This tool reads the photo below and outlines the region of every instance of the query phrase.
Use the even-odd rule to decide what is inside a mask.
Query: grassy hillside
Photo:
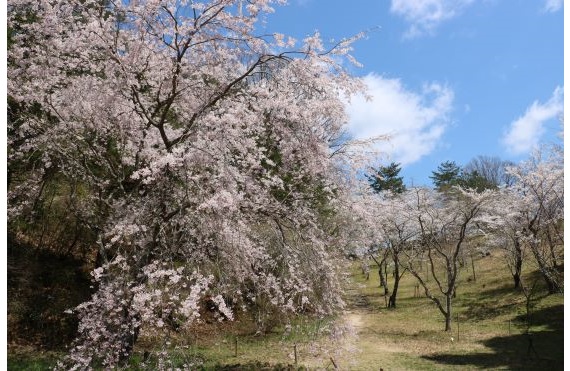
[[[300,367],[322,369],[383,370],[532,369],[563,369],[563,294],[547,295],[535,272],[525,271],[526,282],[538,282],[532,305],[530,336],[532,348],[526,330],[526,304],[524,294],[512,289],[512,281],[499,252],[493,252],[490,256],[475,259],[476,281],[473,280],[470,264],[462,272],[454,303],[453,332],[444,333],[443,317],[432,303],[424,297],[414,297],[416,280],[408,273],[401,280],[397,309],[386,309],[375,266],[371,265],[370,279],[366,279],[356,263],[351,269],[346,298],[348,305],[347,311],[338,317],[315,320],[296,318],[289,327],[280,326],[267,335],[256,335],[254,325],[245,318],[233,323],[214,322],[197,326],[187,334],[175,334],[166,348],[178,350],[170,352],[173,367],[191,364],[193,369],[257,370],[264,369],[296,369]],[[53,360],[37,354],[19,355],[12,352],[8,369],[45,369]],[[138,345],[130,369],[140,369],[145,351],[156,349],[157,343],[150,334],[146,334]],[[298,361],[295,367],[295,353]]]
[[[392,310],[385,309],[384,297],[380,295],[377,275],[373,274],[368,282],[358,270],[354,270],[353,279],[357,286],[351,292],[354,302],[359,304],[351,310],[359,320],[358,329],[360,350],[358,369],[375,369],[398,370],[415,369],[423,370],[468,369],[539,369],[544,368],[563,369],[563,294],[546,296],[542,283],[534,272],[526,272],[525,277],[527,282],[537,281],[537,288],[532,303],[530,335],[532,346],[529,350],[529,337],[526,333],[526,299],[522,293],[512,289],[513,282],[499,252],[475,260],[476,281],[473,281],[471,266],[463,271],[454,302],[453,331],[446,333],[442,331],[444,327],[443,317],[434,305],[426,297],[414,298],[415,282],[411,275],[405,275],[399,293],[398,309]]]

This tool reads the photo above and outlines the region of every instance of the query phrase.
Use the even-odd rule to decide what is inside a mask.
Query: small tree
[[[394,280],[393,287],[388,302],[388,307],[392,308],[396,308],[397,297],[400,281],[407,269],[400,261],[403,253],[409,246],[411,242],[418,234],[418,230],[415,224],[415,220],[409,218],[403,206],[409,198],[414,196],[413,191],[407,191],[392,197],[381,200],[378,205],[377,226],[381,231],[383,238],[382,244],[386,247],[386,251],[392,259],[394,266]]]
[[[403,182],[403,178],[399,176],[401,169],[400,164],[393,162],[387,166],[382,166],[372,175],[367,175],[368,180],[375,193],[385,196],[383,201],[375,207],[382,213],[377,214],[375,228],[379,228],[384,238],[379,245],[384,246],[381,260],[379,261],[373,257],[378,266],[381,285],[384,287],[384,295],[390,295],[388,303],[388,307],[395,308],[397,295],[400,279],[405,271],[400,273],[399,255],[405,241],[408,237],[403,236],[404,231],[399,229],[403,226],[399,224],[399,212],[393,208],[399,201],[400,195],[407,190]],[[387,257],[391,255],[394,265],[394,283],[391,295],[386,280],[382,272],[387,273]]]
[[[519,203],[519,199],[511,189],[506,188],[498,191],[493,202],[493,217],[485,227],[489,232],[490,243],[500,247],[505,252],[504,256],[508,267],[513,278],[514,289],[521,288],[522,268],[526,253],[526,244],[521,233],[524,228],[525,218],[518,207]]]
[[[485,211],[491,199],[491,191],[478,193],[457,188],[452,197],[447,196],[425,189],[416,189],[414,201],[407,204],[409,219],[415,221],[419,232],[418,238],[414,240],[415,244],[409,249],[405,250],[407,255],[406,266],[419,282],[424,289],[425,295],[435,303],[445,319],[445,331],[451,331],[452,309],[452,300],[455,294],[460,265],[459,258],[465,244],[471,237],[478,234],[475,224],[485,216]],[[418,259],[426,257],[429,263],[429,271],[435,282],[435,287],[443,296],[443,300],[432,292],[432,288],[421,276],[417,265]]]
[[[541,150],[534,152],[530,159],[515,167],[509,168],[509,172],[516,178],[515,184],[505,190],[510,196],[513,201],[509,207],[516,215],[514,227],[516,231],[516,244],[525,244],[534,258],[538,268],[548,288],[549,293],[561,292],[563,284],[561,272],[564,240],[563,232],[564,190],[564,173],[563,162],[560,151],[550,151]]]
[[[387,281],[387,259],[389,255],[390,250],[386,248],[383,248],[378,251],[372,251],[370,254],[371,257],[378,266],[378,273],[379,277],[380,285],[384,290],[384,296],[390,295],[390,292]],[[373,255],[378,252],[381,256],[380,260]]]

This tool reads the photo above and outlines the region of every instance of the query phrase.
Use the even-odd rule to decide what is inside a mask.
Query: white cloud
[[[454,97],[453,91],[449,88],[437,83],[426,84],[420,92],[409,91],[404,87],[399,79],[388,79],[372,73],[363,78],[369,89],[372,100],[368,101],[363,97],[354,97],[348,107],[350,132],[358,139],[364,139],[387,134],[391,136],[390,142],[378,144],[380,150],[388,155],[390,160],[402,163],[404,165],[414,163],[435,149],[441,138],[449,121],[448,115],[451,111]]]
[[[558,117],[563,111],[563,87],[557,87],[554,91],[552,96],[546,103],[542,104],[535,100],[527,109],[524,115],[513,121],[503,137],[502,142],[510,153],[517,155],[527,153],[538,144],[541,137],[544,133],[544,125],[547,121]]]
[[[403,36],[407,38],[412,38],[427,34],[432,34],[440,23],[455,17],[459,15],[467,6],[474,2],[474,0],[392,0],[390,12],[402,17],[410,24],[410,27]]]
[[[562,8],[563,6],[563,0],[546,0],[545,3],[543,10],[546,12],[556,12]]]

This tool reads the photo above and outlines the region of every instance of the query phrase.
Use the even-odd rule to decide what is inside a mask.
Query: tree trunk
[[[472,265],[472,271],[473,281],[476,282],[476,277],[474,261],[473,255],[474,254],[470,253],[470,257]]]
[[[547,286],[549,295],[550,294],[552,294],[561,292],[558,282],[554,279],[552,277],[552,273],[546,272],[542,272],[542,270],[541,269],[542,276]]]
[[[549,248],[550,253],[550,257],[552,262],[553,267],[557,268],[558,266],[558,262],[556,257],[555,250],[554,250],[556,245],[551,235],[550,230],[548,230],[546,234]]]
[[[399,264],[398,255],[395,251],[391,254],[393,255],[394,267],[394,284],[391,296],[390,296],[388,304],[388,308],[396,308],[396,301],[400,278],[401,278],[399,271]]]
[[[559,277],[557,270],[548,264],[547,260],[541,251],[540,241],[537,237],[538,232],[535,230],[531,230],[535,242],[531,243],[530,246],[532,252],[538,265],[541,274],[547,286],[549,295],[550,294],[561,292],[561,287],[558,281]]]
[[[382,269],[383,264],[384,263],[382,263],[379,268],[379,274],[380,282],[380,286],[384,288],[384,296],[389,295],[389,291],[387,282],[385,277],[383,267]]]
[[[520,273],[514,273],[513,276],[514,283],[514,287],[515,289],[519,289],[521,286],[521,280]]]
[[[384,261],[384,281],[386,285],[385,286],[385,290],[384,295],[386,295],[386,296],[390,294],[388,286],[388,278],[387,265],[387,261]]]
[[[451,309],[451,293],[447,293],[449,294],[446,294],[446,303],[445,322],[445,331],[451,331],[451,320],[452,314]]]
[[[431,294],[429,288],[426,283],[416,271],[410,268],[410,273],[417,279],[420,285],[424,288],[425,296],[431,300],[435,303],[439,311],[441,312],[445,319],[446,327],[445,331],[451,331],[451,299],[447,295],[446,305],[445,309],[441,301],[436,297]]]
[[[392,293],[389,298],[388,304],[388,308],[396,308],[396,299],[398,287],[398,282],[399,280],[396,276],[396,282],[395,280],[394,287]]]
[[[557,281],[557,274],[556,270],[550,267],[545,263],[536,246],[532,246],[533,254],[538,264],[539,270],[547,286],[548,292],[550,294],[561,292],[561,289]]]
[[[379,268],[379,272],[378,270],[380,281],[380,286],[384,288],[384,296],[388,296],[390,294],[389,291],[387,280],[387,268],[386,261],[387,257],[386,253],[385,253],[382,260],[378,263],[377,259],[372,256],[373,259],[377,264]]]
[[[519,289],[521,285],[522,264],[522,258],[519,259],[517,256],[517,259],[515,263],[515,272],[513,273],[514,287],[515,289]]]
[[[514,282],[514,288],[518,290],[521,286],[522,263],[522,251],[521,247],[520,242],[517,237],[514,246],[515,250],[515,254],[514,271],[512,274]]]

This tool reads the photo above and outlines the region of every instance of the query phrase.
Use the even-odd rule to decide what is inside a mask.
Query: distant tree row
[[[453,161],[445,161],[438,166],[437,170],[432,172],[430,178],[438,191],[444,191],[453,186],[458,186],[479,191],[486,189],[496,189],[502,185],[510,186],[514,180],[514,176],[506,171],[507,167],[515,165],[511,162],[502,160],[498,157],[484,156],[479,156],[471,160],[466,166],[462,167]]]
[[[463,168],[454,161],[445,161],[441,163],[429,178],[431,179],[435,188],[439,191],[445,191],[454,186],[460,186],[464,188],[476,190],[480,192],[486,189],[497,189],[500,185],[511,186],[516,178],[505,169],[514,166],[513,162],[502,160],[497,157],[480,155],[470,161]],[[372,169],[371,173],[366,175],[372,189],[376,192],[389,191],[394,194],[400,194],[407,190],[401,175],[400,177],[401,164],[393,162],[386,166],[380,166],[376,169]]]
[[[453,161],[444,161],[431,175],[435,188],[418,187],[406,188],[400,175],[401,166],[397,163],[375,169],[367,177],[372,191],[382,197],[371,197],[366,203],[370,209],[369,228],[376,230],[367,255],[377,263],[384,294],[389,297],[388,306],[394,308],[400,279],[405,272],[410,272],[424,290],[425,296],[433,301],[445,319],[445,330],[451,329],[452,302],[456,295],[459,273],[465,265],[465,258],[492,248],[501,248],[514,282],[514,288],[526,290],[529,286],[523,282],[522,271],[523,264],[528,264],[540,274],[549,293],[561,292],[563,288],[563,231],[564,189],[563,150],[561,146],[553,145],[534,152],[528,160],[516,165],[494,157],[478,156],[462,168]],[[391,293],[386,284],[387,261],[392,258],[394,282]]]

